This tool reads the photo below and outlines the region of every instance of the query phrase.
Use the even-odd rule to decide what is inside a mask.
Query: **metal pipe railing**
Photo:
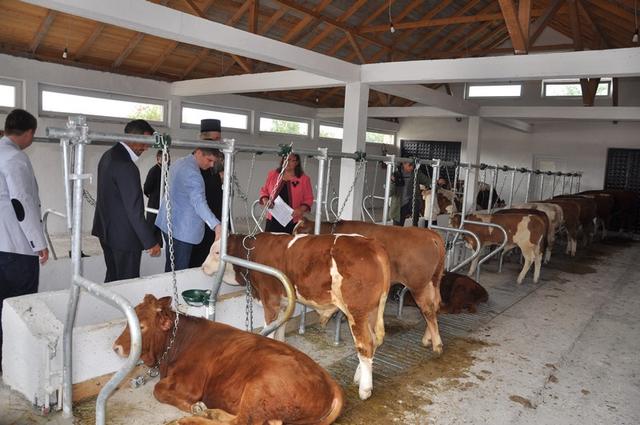
[[[48,229],[48,218],[50,214],[66,219],[65,214],[59,212],[51,209],[47,209],[44,213],[42,219],[45,238],[49,247],[49,250],[53,259],[56,260],[58,259],[55,249],[51,240],[50,235]]]

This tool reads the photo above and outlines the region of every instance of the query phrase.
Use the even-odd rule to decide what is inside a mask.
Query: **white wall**
[[[170,95],[170,83],[43,62],[0,54],[0,77],[22,80],[23,86],[23,97],[19,105],[37,116],[39,128],[35,136],[44,136],[46,127],[64,127],[66,119],[38,116],[38,83],[43,83],[163,99],[169,101],[169,120],[167,128],[158,127],[159,132],[169,132],[174,138],[195,139],[198,135],[197,129],[180,127],[180,106],[182,101],[252,110],[254,125],[259,112],[309,118],[315,117],[315,109],[307,107],[237,95],[200,96],[183,98]],[[31,158],[39,185],[43,211],[48,208],[64,212],[64,201],[60,150],[57,144],[34,143],[26,152]],[[255,132],[237,132],[225,131],[222,137],[235,138],[238,143],[259,146],[270,146],[293,141],[295,148],[305,148],[328,147],[330,151],[340,151],[341,141],[317,139],[317,123],[313,122],[313,137],[309,138],[262,134]],[[257,157],[252,186],[248,191],[250,199],[256,199],[258,191],[268,171],[278,165],[278,160],[274,155],[265,154]],[[244,153],[238,155],[236,167],[238,177],[245,192],[249,172],[250,154]],[[108,147],[89,146],[86,155],[86,172],[95,174],[100,156]],[[122,133],[125,125],[91,120],[89,124],[92,131]],[[155,154],[148,150],[137,163],[143,182],[149,168],[155,163]],[[396,132],[399,126],[392,122],[373,119],[369,121],[369,128]],[[64,220],[52,216],[49,226],[51,234],[65,233]],[[83,230],[89,232],[93,219],[93,210],[86,208],[83,217]],[[315,183],[317,175],[317,166],[314,159],[308,159],[306,171]],[[235,204],[235,215],[244,217],[244,206],[238,200]],[[338,189],[339,165],[333,171],[332,184]],[[176,149],[173,153],[173,159],[191,153],[186,149]],[[381,145],[368,144],[367,151],[371,153],[380,153]],[[96,190],[96,179],[86,185],[86,189],[95,196]],[[3,123],[6,115],[0,112],[0,119]]]

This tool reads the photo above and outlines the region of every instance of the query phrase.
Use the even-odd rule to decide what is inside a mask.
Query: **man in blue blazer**
[[[171,204],[172,226],[175,267],[176,271],[188,268],[192,249],[203,240],[205,225],[214,231],[215,240],[220,239],[221,228],[219,220],[208,206],[205,194],[205,186],[201,171],[210,169],[216,161],[216,149],[197,148],[192,154],[178,160],[173,163],[170,169],[169,182],[169,196]],[[155,224],[162,230],[165,240],[165,246],[166,258],[165,271],[170,271],[170,254],[167,234],[168,230],[165,201],[161,200],[160,208]]]
[[[151,227],[146,223],[144,215],[144,206],[139,169],[134,163],[149,146],[142,143],[119,142],[104,153],[98,164],[97,195],[92,233],[99,238],[103,251],[107,270],[104,282],[140,277],[141,250],[145,250],[152,256],[160,256],[160,247],[155,238]],[[152,135],[154,130],[145,120],[135,120],[128,123],[125,128],[125,134]]]

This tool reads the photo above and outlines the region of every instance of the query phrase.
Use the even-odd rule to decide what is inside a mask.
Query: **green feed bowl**
[[[185,302],[189,305],[195,307],[199,307],[208,305],[211,293],[211,290],[190,289],[182,292],[182,296]]]

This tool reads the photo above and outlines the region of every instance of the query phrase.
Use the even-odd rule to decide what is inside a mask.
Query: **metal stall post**
[[[391,187],[391,177],[393,173],[395,165],[395,155],[391,155],[387,154],[386,166],[387,164],[385,177],[384,198],[382,224],[387,225],[388,221],[389,203]]]
[[[531,179],[533,172],[533,170],[528,170],[527,181],[527,186],[525,196],[525,202],[529,202],[530,197],[531,183]]]
[[[327,160],[328,150],[327,148],[318,148],[319,154],[315,157],[318,161],[318,177],[317,190],[316,192],[319,198],[316,203],[315,219],[314,226],[314,234],[319,235],[321,231],[322,209],[323,202],[322,200],[322,196],[324,192],[324,172]],[[302,305],[298,330],[298,334],[304,334],[306,327],[306,306]]]
[[[576,187],[576,193],[580,191],[580,189],[582,173],[578,172],[579,173],[576,173],[578,177],[578,179]]]
[[[63,173],[64,185],[65,203],[66,211],[67,231],[71,233],[72,223],[72,216],[71,212],[72,208],[71,183],[69,177],[69,144],[70,142],[68,138],[61,138],[60,143],[62,155]],[[67,124],[67,127],[74,124],[70,119]]]
[[[489,191],[488,205],[487,209],[490,214],[492,210],[493,200],[493,194],[495,187],[497,184],[498,165],[497,167],[497,164],[493,170],[492,179],[491,179]],[[488,168],[490,169],[493,167],[489,166]]]
[[[556,181],[556,175],[554,172],[552,180],[552,191],[551,198],[555,197]]]
[[[569,187],[569,193],[567,194],[573,194],[573,187],[574,173],[569,173],[570,180]]]
[[[510,189],[508,201],[508,206],[506,207],[510,208],[512,207],[514,192],[515,181],[515,177],[517,170],[512,168],[511,173]]]
[[[565,194],[565,190],[566,178],[567,174],[565,173],[563,173],[562,176],[562,188],[561,195],[563,195]]]
[[[327,221],[334,221],[329,217],[330,203],[331,201],[329,197],[330,184],[331,173],[331,169],[333,158],[329,157],[326,163],[327,170],[326,173],[326,184],[323,203],[325,210],[325,216]]]
[[[538,200],[543,200],[544,180],[545,174],[539,170],[536,170],[536,171],[539,176],[540,181],[539,194]]]

